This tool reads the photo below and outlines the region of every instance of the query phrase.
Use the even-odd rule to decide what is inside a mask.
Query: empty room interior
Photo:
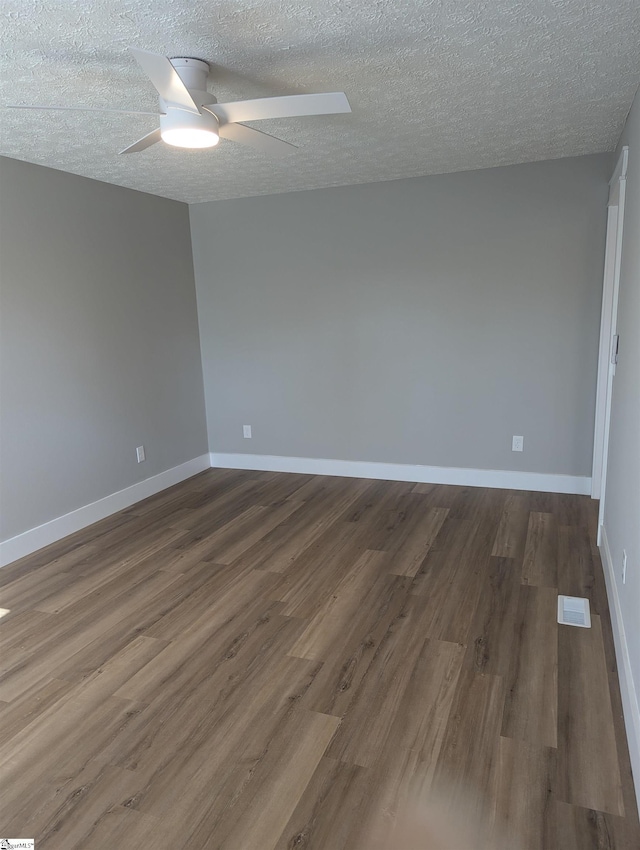
[[[495,0],[307,0],[5,1],[0,77],[0,830],[3,848],[262,850],[639,850],[640,840],[640,8],[637,0]]]

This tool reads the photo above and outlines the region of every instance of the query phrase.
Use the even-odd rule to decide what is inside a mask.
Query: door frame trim
[[[617,319],[620,273],[621,267],[626,183],[629,147],[624,145],[609,183],[608,215],[602,302],[594,432],[591,497],[600,500],[598,528],[598,542],[604,514],[604,508],[613,378],[615,374],[615,365],[612,361],[612,346],[617,327]]]

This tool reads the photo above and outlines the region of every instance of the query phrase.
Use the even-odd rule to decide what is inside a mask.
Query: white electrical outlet
[[[622,580],[623,584],[626,584],[627,557],[626,550],[623,550],[622,555]]]
[[[523,448],[524,438],[523,436],[515,436],[515,434],[512,438],[512,452],[523,452]]]
[[[146,458],[144,446],[140,446],[136,448],[136,450],[137,462],[140,463],[146,460]]]
[[[251,439],[252,437],[252,430],[251,425],[243,425],[243,437],[246,439]]]

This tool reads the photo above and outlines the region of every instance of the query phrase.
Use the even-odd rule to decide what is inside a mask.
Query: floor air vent
[[[558,623],[585,628],[591,628],[591,623],[589,602],[588,598],[573,597],[560,595],[558,598]]]

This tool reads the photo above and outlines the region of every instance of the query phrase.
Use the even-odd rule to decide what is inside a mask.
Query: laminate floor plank
[[[116,652],[112,652],[109,658],[100,665],[94,665],[94,672],[78,677],[75,670],[70,671],[70,675],[63,681],[71,681],[77,684],[76,697],[85,697],[90,693],[94,696],[98,691],[106,697],[114,694],[142,668],[160,653],[167,646],[167,642],[142,635],[138,635]],[[62,671],[55,671],[62,678]]]
[[[213,833],[220,850],[273,850],[287,824],[340,722],[336,717],[301,710],[295,712],[287,728],[275,736],[262,762],[248,776],[233,804],[214,825],[207,818],[190,837],[190,842],[200,847]]]
[[[304,693],[318,666],[300,659],[283,658],[273,664],[268,671],[257,669],[228,693],[218,697],[213,712],[204,712],[190,735],[178,737],[183,746],[170,749],[159,769],[148,759],[134,763],[139,788],[125,804],[158,817],[171,808],[176,825],[188,826],[188,831],[217,830],[217,823],[235,804],[240,793],[267,756],[275,736],[284,736],[292,729],[291,720],[298,711],[299,696]],[[172,741],[176,736],[168,736],[162,740]],[[340,721],[335,717],[333,729]]]
[[[65,850],[88,838],[101,818],[118,802],[132,777],[128,772],[90,760],[75,777],[54,787],[49,787],[41,796],[35,808],[20,821],[21,828],[31,835],[38,835],[38,845],[53,850]]]
[[[558,850],[637,850],[637,828],[629,819],[557,801],[555,822]]]
[[[507,498],[507,492],[503,490],[475,487],[459,487],[455,498],[450,508],[449,515],[452,519],[466,519],[477,523],[490,522],[495,534],[495,527],[504,511]]]
[[[201,504],[196,509],[185,506],[171,515],[170,520],[173,527],[185,530],[202,537],[212,535],[252,508],[265,506],[259,504],[258,481],[246,477],[229,492],[218,496],[212,500]]]
[[[546,513],[556,515],[557,522],[558,494],[550,492],[535,492],[527,492],[528,510],[535,513]]]
[[[311,619],[322,605],[327,592],[333,592],[350,565],[367,551],[367,528],[360,523],[340,522],[327,529],[311,546],[307,547],[285,572],[278,576],[280,582],[274,590],[274,597],[284,603],[283,614],[304,619]]]
[[[37,722],[31,723],[1,749],[4,787],[0,793],[0,809],[12,815],[4,822],[7,829],[20,831],[21,824],[57,793],[57,787],[72,780],[99,754],[113,736],[125,727],[141,711],[141,707],[113,697],[97,700],[77,698],[72,690],[39,717],[40,723],[50,723],[49,735],[43,737]],[[69,739],[83,742],[81,746],[69,747]]]
[[[36,720],[62,697],[71,690],[73,686],[70,682],[55,679],[51,679],[44,682],[39,682],[16,699],[9,703],[3,703],[0,715],[0,746],[10,741],[22,730]]]
[[[170,543],[157,554],[158,562],[158,568],[166,572],[187,573],[204,561],[216,562],[212,556],[217,546],[214,534],[204,536],[190,532],[186,533],[176,540]]]
[[[48,595],[34,606],[36,610],[51,613],[60,613],[77,603],[84,607],[84,598],[96,598],[101,595],[107,596],[114,589],[117,593],[128,587],[134,588],[143,578],[164,570],[170,561],[170,556],[166,555],[166,547],[184,534],[171,530],[166,536],[162,536],[162,546],[153,546],[151,553],[145,548],[138,556],[108,562],[108,569],[75,572],[68,573],[66,585],[56,592]]]
[[[491,540],[486,530],[486,525],[467,520],[447,518],[432,548],[420,568],[414,581],[413,594],[423,599],[421,623],[426,635],[436,639],[466,644],[475,612],[480,601],[485,578],[489,571]]]
[[[312,710],[342,717],[346,712],[370,666],[375,655],[392,622],[400,616],[407,601],[411,584],[411,578],[384,575],[379,577],[363,597],[362,602],[348,627],[333,635],[331,648],[327,650],[327,657],[301,703]]]
[[[74,552],[56,560],[35,572],[28,573],[7,587],[3,589],[1,594],[2,606],[8,609],[14,616],[22,610],[31,610],[61,589],[73,584],[75,577],[71,570],[73,566],[81,562],[91,553],[95,553],[95,547],[85,546]]]
[[[393,839],[391,833],[416,794],[416,789],[421,788],[423,799],[431,799],[431,785],[434,765],[421,763],[419,753],[415,750],[393,747],[393,736],[391,736],[373,766],[366,768],[367,792],[356,814],[350,821],[347,846],[356,850],[390,850],[405,846],[406,842],[400,845]]]
[[[580,527],[592,534],[597,535],[598,502],[587,496],[578,496],[561,493],[553,494],[555,501],[553,508],[559,526],[565,526]]]
[[[222,594],[240,578],[241,573],[235,568],[228,565],[221,565],[210,562],[200,562],[183,574],[188,581],[194,572],[198,580],[195,586],[189,581],[187,593],[183,593],[183,598],[172,606],[143,631],[148,637],[157,637],[164,640],[175,640],[185,633],[193,623],[197,621],[213,607]]]
[[[514,559],[491,556],[488,569],[481,577],[481,588],[475,613],[467,640],[467,653],[466,664],[478,672],[504,676],[508,674],[514,649],[514,638],[517,633],[518,613],[518,603],[520,595],[520,571]]]
[[[346,522],[355,523],[369,522],[374,527],[374,532],[378,530],[379,524],[384,521],[388,513],[397,509],[403,498],[411,492],[412,484],[403,482],[384,482],[376,481],[343,513],[341,519]]]
[[[0,587],[8,585],[22,576],[49,565],[67,556],[72,559],[76,559],[78,550],[90,543],[93,550],[100,547],[103,537],[109,538],[113,534],[128,533],[124,530],[133,527],[134,518],[128,516],[123,512],[119,512],[49,545],[31,555],[26,556],[2,568],[0,572]]]
[[[58,642],[50,642],[38,652],[37,660],[27,653],[22,653],[0,678],[0,696],[10,702],[32,685],[48,676],[51,670],[56,668],[97,640],[114,625],[140,606],[144,598],[148,596],[152,598],[178,578],[166,573],[156,573],[146,582],[140,583],[135,592],[127,593],[125,602],[122,598],[120,604],[110,609],[106,609],[103,617],[94,617],[90,623],[84,622],[75,627],[71,626]]]
[[[390,552],[391,560],[391,573],[396,575],[415,576],[437,537],[448,514],[448,508],[426,508],[421,504],[421,510],[415,512],[409,522],[388,540],[384,543],[384,551]]]
[[[281,657],[283,648],[291,639],[293,622],[274,617],[260,622],[260,628],[237,654],[218,662],[210,674],[183,676],[163,689],[159,697],[145,707],[135,720],[105,748],[100,759],[135,772],[136,790],[125,802],[127,806],[159,814],[169,805],[193,819],[204,804],[210,805],[216,788],[224,784],[234,760],[255,734],[268,736],[268,730],[293,708],[315,674],[318,665],[299,659]],[[189,784],[196,793],[185,797],[184,790]],[[268,720],[258,728],[257,720],[261,715]]]
[[[601,603],[595,592],[595,570],[593,562],[588,530],[582,526],[558,526],[558,562],[563,566],[558,572],[558,593],[565,595],[589,598],[591,611],[597,613]]]
[[[349,487],[345,487],[344,492],[323,492],[322,497],[312,497],[290,518],[286,520],[262,538],[242,555],[239,564],[283,574],[294,562],[297,558],[331,527],[358,498],[371,486],[371,482],[357,481]]]
[[[6,616],[0,619],[0,656],[1,668],[4,669],[8,663],[8,654],[13,650],[18,650],[29,640],[36,641],[38,631],[47,629],[47,622],[55,623],[55,618],[50,614],[42,612],[28,610],[17,613],[15,617]]]
[[[558,649],[557,592],[552,588],[523,585],[520,589],[515,632],[513,636],[511,665],[505,680],[507,686],[502,729],[503,736],[555,748],[558,743]]]
[[[68,572],[86,559],[96,555],[99,551],[99,546],[92,542],[86,542],[75,546],[67,545],[62,546],[63,555],[58,553],[59,544],[55,543],[48,547],[2,568],[0,572],[0,587],[9,588],[11,593],[21,590],[25,585],[33,586],[38,576],[44,577],[55,572]],[[42,552],[46,552],[52,550],[50,557],[46,557]],[[10,592],[8,588],[2,591],[3,595]],[[71,538],[64,538],[61,543]],[[29,565],[31,558],[33,563]]]
[[[73,568],[76,574],[87,576],[104,572],[106,566],[133,566],[155,555],[166,547],[170,543],[179,539],[186,533],[181,529],[168,527],[165,521],[156,521],[152,518],[147,517],[142,519],[133,519],[127,529],[127,535],[111,535],[108,549],[98,550],[94,555],[87,558],[78,567]]]
[[[183,668],[190,670],[189,659],[205,651],[211,651],[211,647],[215,648],[216,654],[222,657],[229,651],[225,644],[235,633],[246,634],[246,624],[249,620],[259,622],[269,611],[279,607],[265,600],[259,593],[261,587],[269,586],[269,576],[253,572],[239,577],[234,583],[227,586],[226,591],[217,595],[214,603],[189,625],[179,637],[170,642],[161,655],[148,664],[118,694],[122,697],[139,701],[153,701],[157,689],[161,688]],[[220,639],[214,641],[216,634]],[[154,635],[159,636],[156,629]]]
[[[498,557],[517,559],[522,559],[526,542],[529,519],[529,511],[527,507],[527,499],[525,494],[514,491],[507,494],[497,530],[491,554]]]
[[[417,483],[411,490],[412,493],[417,493],[423,495],[427,494],[434,490],[438,485],[433,484],[429,483]]]
[[[486,836],[492,825],[491,816],[491,790],[496,770],[504,694],[504,685],[502,677],[476,673],[463,668],[459,676],[430,788],[432,794],[436,794],[447,800],[448,814],[453,820],[462,812],[472,819],[479,836]]]
[[[140,520],[150,516],[156,519],[173,517],[181,511],[185,509],[193,510],[202,505],[202,496],[196,488],[195,482],[186,496],[182,487],[178,484],[131,506],[123,511],[128,518]],[[234,479],[229,479],[229,486],[238,486],[238,481]]]
[[[165,843],[166,827],[156,819],[119,805],[112,805],[105,808],[103,814],[91,825],[87,824],[87,829],[79,840],[74,844],[59,841],[55,838],[44,844],[45,850],[81,850],[117,847],[135,848],[142,847],[168,847]],[[79,831],[73,830],[76,835]]]
[[[99,581],[82,575],[76,577],[78,592],[71,581],[68,590],[63,591],[67,604],[45,606],[53,610],[43,611],[38,608],[33,609],[34,620],[41,619],[41,623],[29,629],[22,630],[18,640],[11,635],[5,645],[6,651],[26,654],[41,648],[47,649],[54,633],[59,640],[63,634],[80,632],[84,627],[97,626],[100,619],[111,622],[122,618],[119,601],[132,600],[132,610],[137,610],[135,601],[140,596],[151,597],[150,586],[166,587],[180,579],[180,575],[172,576],[158,570],[154,560],[135,564],[135,568],[115,568],[111,564],[109,570],[100,575]]]
[[[559,625],[559,678],[558,755],[558,800],[582,807],[621,816],[625,814],[606,666],[600,617],[593,614],[591,630]],[[598,770],[588,769],[594,763],[598,766]]]
[[[496,847],[513,848],[520,850],[557,850],[561,850],[562,845],[556,845],[555,803],[556,749],[532,744],[522,741],[501,737],[498,746],[496,765],[491,792],[492,806],[493,841]]]
[[[383,749],[404,699],[404,694],[411,680],[414,667],[426,640],[419,624],[419,613],[415,599],[410,597],[400,614],[390,625],[377,650],[361,683],[346,712],[339,730],[327,753],[329,757],[366,767],[373,765],[379,751]],[[377,707],[374,713],[370,710],[373,704]]]
[[[408,685],[401,704],[393,719],[387,746],[391,751],[412,750],[418,753],[421,760],[435,766],[447,725],[463,662],[465,646],[427,638],[410,673]]]
[[[297,511],[304,504],[292,501],[287,501],[275,507],[270,507],[255,505],[238,517],[225,525],[217,532],[211,535],[211,541],[215,544],[212,548],[209,558],[217,563],[226,564],[231,564],[259,540]]]
[[[92,671],[108,663],[109,659],[121,651],[140,634],[158,638],[166,643],[166,638],[159,634],[147,634],[148,627],[153,628],[167,616],[180,608],[181,604],[194,596],[199,596],[206,580],[209,570],[202,564],[202,572],[194,576],[192,581],[186,581],[187,577],[180,575],[176,576],[176,580],[166,585],[158,592],[149,594],[144,610],[140,611],[138,607],[129,610],[127,616],[105,625],[100,635],[90,641],[88,635],[85,645],[53,670],[57,676],[74,681],[79,681],[91,675]]]
[[[438,485],[432,488],[429,484],[431,488],[426,495],[428,496],[428,502],[431,507],[438,507],[451,509],[457,504],[459,504],[460,493],[462,488],[454,485]]]
[[[276,507],[286,501],[294,501],[300,503],[304,501],[298,494],[305,485],[313,480],[313,476],[306,474],[282,473],[272,472],[264,474],[267,476],[263,484],[256,487],[255,496],[259,504],[269,507]]]
[[[431,800],[436,768],[448,725],[462,667],[464,647],[457,644],[427,639],[414,666],[399,710],[396,714],[384,745],[369,771],[372,775],[371,785],[375,790],[368,803],[368,810],[357,830],[350,833],[354,845],[368,847],[371,840],[383,840],[402,812],[418,794],[425,800]]]
[[[350,850],[354,847],[353,836],[354,830],[365,826],[362,815],[369,787],[368,771],[361,767],[323,756],[281,834],[273,850],[289,850],[300,846],[308,850]]]
[[[374,516],[377,512],[375,527],[371,532],[370,541],[372,549],[383,549],[388,551],[397,547],[410,533],[409,528],[424,515],[428,507],[428,499],[423,495],[414,493],[410,490],[399,490],[399,495],[394,499],[390,501],[384,510],[374,511]]]
[[[314,475],[295,492],[295,498],[310,504],[322,501],[327,503],[348,493],[360,495],[371,487],[375,486],[377,482],[370,479],[363,479],[353,478],[345,479],[337,476],[319,475]]]
[[[626,739],[604,575],[596,542],[597,506],[585,496],[238,470],[208,470],[0,570],[4,616],[0,617],[0,801],[4,833],[33,836],[43,850],[103,850],[107,847],[212,850],[383,850],[402,845],[399,835],[410,816],[421,834],[444,820],[450,845],[459,826],[467,827],[475,850],[637,850],[640,830]],[[593,624],[590,630],[557,626],[557,592],[589,597]]]
[[[357,560],[353,566],[340,581],[331,595],[318,610],[290,651],[290,655],[313,660],[317,659],[326,660],[332,647],[335,634],[344,633],[356,615],[368,588],[383,573],[388,562],[388,555],[382,552],[368,550]]]
[[[226,498],[239,487],[250,488],[251,482],[255,482],[255,473],[249,471],[227,470],[218,470],[214,478],[207,472],[201,473],[190,480],[188,494],[182,484],[178,484],[129,507],[124,513],[128,515],[140,517],[151,514],[155,517],[173,517],[184,509],[195,510],[204,506],[209,505],[222,498]]]
[[[533,511],[529,514],[529,519],[522,570],[522,584],[558,588],[558,562],[557,519],[553,514]]]

